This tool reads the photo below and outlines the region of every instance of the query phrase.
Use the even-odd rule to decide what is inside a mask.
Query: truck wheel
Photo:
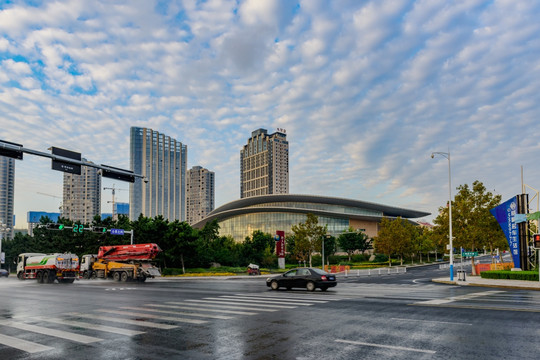
[[[38,271],[36,275],[37,282],[39,283],[43,283],[43,273],[42,271]]]
[[[120,274],[117,270],[115,273],[114,271],[113,277],[114,281],[120,281]]]
[[[123,282],[127,282],[129,278],[128,273],[124,271],[124,272],[121,273],[121,281]]]
[[[90,278],[94,280],[97,279],[97,273],[96,271],[92,271],[90,277]]]
[[[49,271],[45,270],[44,272],[43,270],[42,281],[44,283],[48,283],[52,282],[50,280],[50,276]]]
[[[19,272],[17,275],[17,278],[20,280],[24,280],[24,277],[23,272]]]
[[[144,275],[139,277],[136,279],[140,282],[145,282],[147,278],[146,279],[146,275],[145,277]]]
[[[89,274],[87,270],[86,269],[83,273],[83,279],[89,279]]]

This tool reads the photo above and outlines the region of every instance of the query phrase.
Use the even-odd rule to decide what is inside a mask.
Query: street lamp
[[[453,281],[453,248],[452,225],[452,208],[451,201],[452,203],[451,188],[451,169],[450,152],[434,152],[431,154],[431,158],[435,158],[435,155],[440,155],[448,159],[449,189],[449,234],[450,256],[450,281]]]

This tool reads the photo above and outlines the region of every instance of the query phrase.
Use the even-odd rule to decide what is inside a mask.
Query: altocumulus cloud
[[[0,138],[42,151],[53,145],[81,152],[91,161],[129,168],[129,126],[145,126],[167,134],[188,145],[188,166],[200,165],[215,171],[217,205],[239,198],[239,152],[252,130],[285,128],[290,142],[290,193],[306,193],[353,198],[424,210],[435,214],[447,197],[447,161],[442,158],[430,159],[431,151],[451,151],[454,186],[479,180],[505,198],[520,192],[520,164],[525,168],[526,182],[537,189],[539,144],[534,135],[540,107],[540,23],[540,4],[536,1],[352,1],[264,1],[57,1],[51,2],[13,1],[0,6]],[[28,210],[55,210],[48,199],[32,199],[28,194],[46,190],[61,195],[61,174],[53,174],[47,161],[27,158],[17,163],[16,208],[19,227]]]

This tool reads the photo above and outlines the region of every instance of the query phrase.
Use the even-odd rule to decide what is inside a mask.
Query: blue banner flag
[[[512,256],[515,268],[521,268],[520,258],[519,235],[519,230],[515,218],[517,214],[517,197],[513,197],[495,208],[490,210],[491,214],[494,216],[501,227],[507,239]]]

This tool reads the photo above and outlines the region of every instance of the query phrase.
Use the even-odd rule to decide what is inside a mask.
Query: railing
[[[398,266],[394,267],[378,268],[372,269],[368,269],[346,270],[343,272],[338,273],[347,276],[377,276],[382,275],[393,274],[406,273],[406,267],[401,267]]]

